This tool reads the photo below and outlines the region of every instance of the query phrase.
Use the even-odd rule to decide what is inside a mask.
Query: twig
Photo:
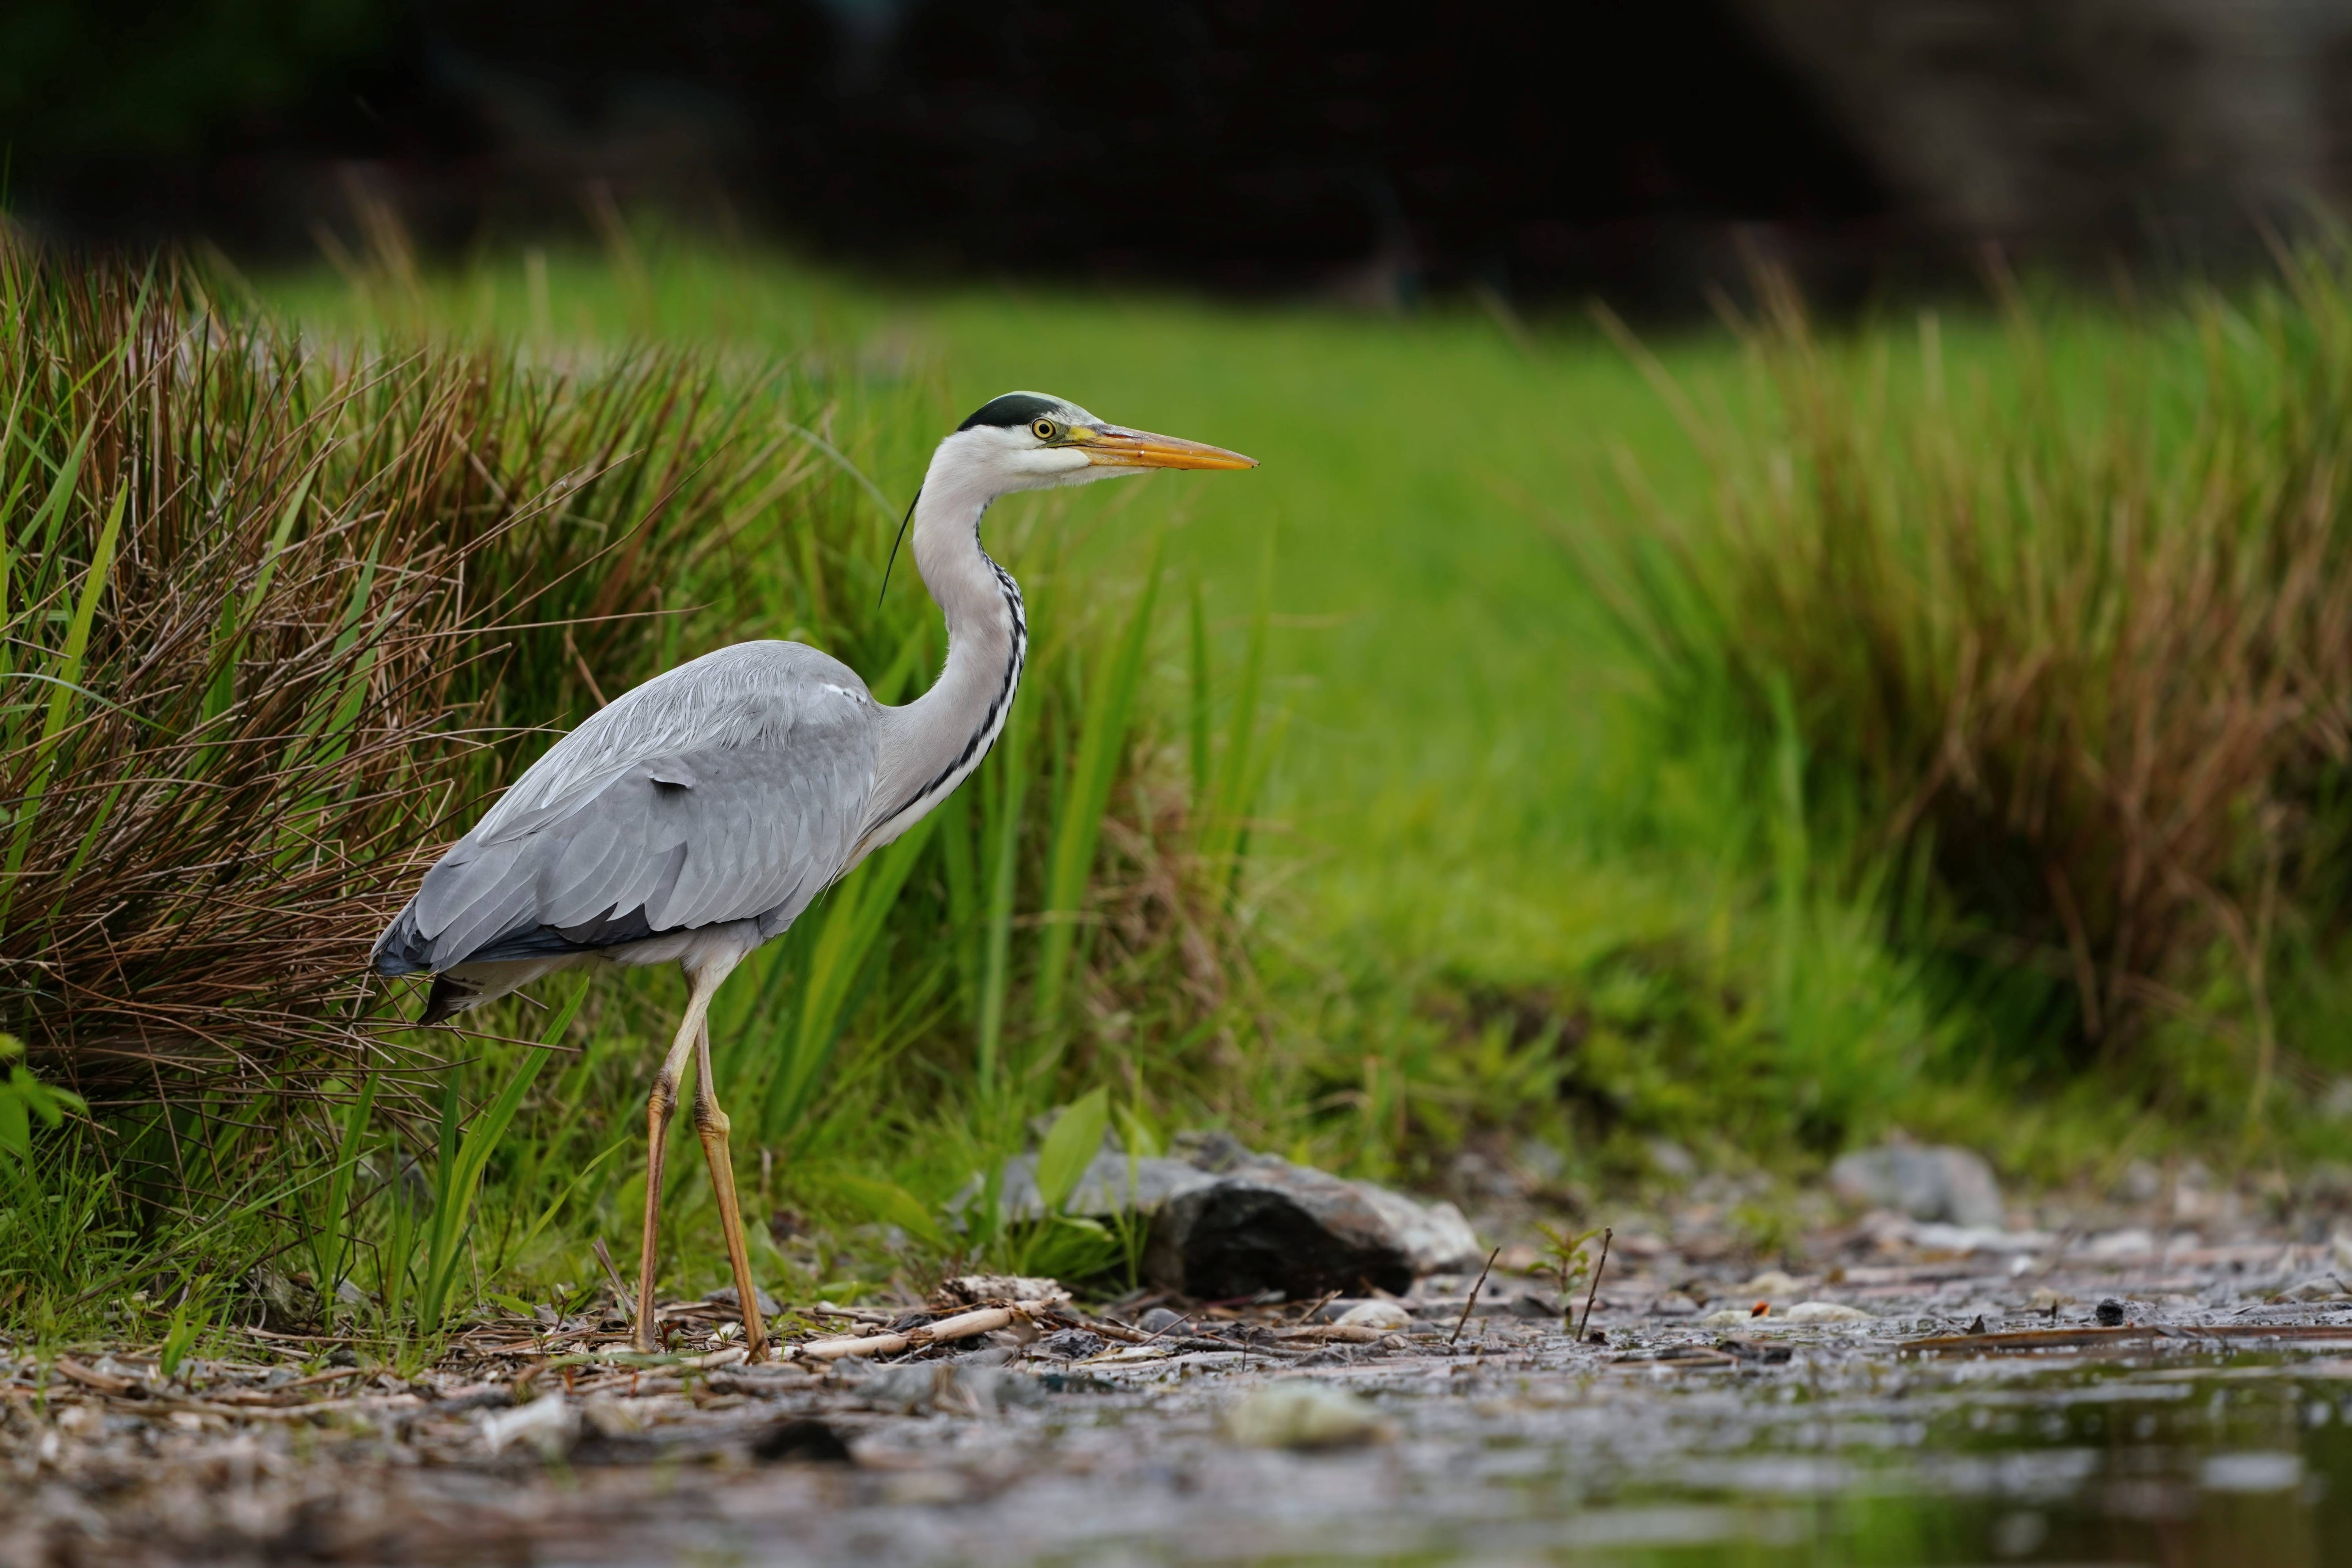
[[[1196,1309],[1193,1312],[1187,1313],[1162,1326],[1160,1330],[1146,1332],[1143,1338],[1133,1342],[1140,1344],[1147,1344],[1173,1330],[1181,1328],[1198,1315],[1200,1309]]]
[[[1296,1320],[1300,1323],[1312,1322],[1318,1314],[1338,1297],[1338,1289],[1328,1290]]]
[[[1578,1343],[1584,1342],[1586,1331],[1597,1295],[1598,1288],[1608,1258],[1611,1240],[1613,1237],[1613,1228],[1604,1227],[1602,1251],[1594,1269],[1582,1317],[1579,1323],[1575,1338]]]
[[[606,1244],[601,1236],[593,1240],[593,1249],[619,1300],[624,1314],[632,1318],[635,1316],[636,1307],[633,1294],[626,1289],[611,1258]]]
[[[1447,1341],[1449,1347],[1457,1342],[1466,1323],[1467,1319],[1479,1297],[1493,1265],[1500,1251],[1499,1245],[1491,1251],[1465,1301],[1454,1329]]]

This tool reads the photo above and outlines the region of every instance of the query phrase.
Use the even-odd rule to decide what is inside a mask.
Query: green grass
[[[1580,317],[1526,324],[1445,308],[1404,320],[1033,287],[906,293],[649,237],[630,255],[504,257],[422,279],[403,258],[248,283],[253,299],[327,337],[495,341],[521,363],[592,367],[646,342],[713,359],[740,381],[782,374],[822,425],[770,471],[786,489],[824,475],[826,519],[729,533],[722,568],[667,584],[660,634],[616,668],[664,663],[722,636],[796,636],[849,658],[885,697],[904,695],[937,660],[932,613],[908,573],[872,608],[881,551],[938,434],[986,397],[1017,385],[1066,394],[1108,418],[1235,447],[1265,461],[1248,475],[1151,480],[1005,504],[988,536],[1028,589],[1040,653],[1014,722],[982,777],[731,981],[713,1018],[761,1269],[783,1297],[842,1296],[973,1249],[995,1263],[1114,1268],[1129,1237],[947,1226],[942,1205],[1063,1102],[1145,1147],[1201,1121],[1339,1169],[1427,1177],[1466,1139],[1542,1135],[1604,1207],[1643,1179],[1650,1137],[1792,1173],[1894,1128],[1974,1142],[2019,1176],[2093,1180],[2173,1142],[2244,1163],[2301,1157],[2324,1131],[2300,1094],[2245,1122],[2244,1003],[2227,963],[2198,970],[2200,1009],[2088,1066],[1948,949],[1957,882],[1879,831],[1890,806],[1841,727],[1875,667],[1854,653],[1838,579],[1792,572],[1780,624],[1700,616],[1717,642],[1652,635],[1668,619],[1752,590],[1811,514],[1781,504],[1826,470],[1788,430],[1809,395],[1853,428],[1864,489],[1898,494],[1914,444],[1933,437],[1994,479],[2039,451],[2081,506],[2102,495],[2094,452],[2142,452],[2153,475],[2196,447],[2214,398],[2240,400],[2248,473],[2266,472],[2262,409],[2312,405],[2274,358],[2240,353],[2218,384],[2207,337],[2241,331],[2231,308],[2126,317],[2053,296],[2027,336],[1969,310],[1834,333],[1805,384],[1776,373],[1771,345],[1705,330],[1627,349]],[[108,1268],[167,1256],[177,1283],[150,1290],[152,1337],[191,1337],[188,1302],[221,1302],[243,1261],[299,1240],[314,1279],[348,1271],[398,1324],[417,1324],[412,1273],[456,1302],[592,1284],[597,1235],[626,1261],[639,1182],[642,1094],[677,985],[645,974],[601,986],[551,1061],[494,1041],[428,1087],[454,1121],[333,1100],[302,1115],[309,1159],[291,1194],[254,1187],[86,1255],[42,1289],[49,1321],[100,1297]],[[2336,1068],[2320,1036],[2338,992],[2328,905],[2315,893],[2272,973],[2274,1051],[2306,1089]],[[723,1282],[709,1188],[683,1140],[671,1159],[674,1287]],[[425,1192],[484,1153],[463,1278],[449,1269],[452,1210],[402,1196],[404,1157]],[[26,1163],[58,1195],[100,1170],[56,1139]],[[1628,617],[1623,571],[1647,563],[1651,622]],[[105,1228],[107,1210],[75,1198],[42,1224]],[[1741,518],[1788,531],[1741,554]],[[482,1110],[518,1083],[504,1138]],[[1903,550],[1916,506],[1883,512]],[[262,1215],[224,1244],[220,1214]]]

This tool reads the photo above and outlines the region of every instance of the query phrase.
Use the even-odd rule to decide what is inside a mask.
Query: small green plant
[[[1602,1234],[1598,1226],[1576,1234],[1538,1220],[1537,1228],[1546,1241],[1541,1256],[1544,1267],[1554,1279],[1557,1293],[1572,1325],[1576,1316],[1575,1291],[1591,1268],[1591,1244]]]
[[[0,1079],[0,1155],[6,1155],[21,1173],[29,1177],[32,1156],[32,1126],[37,1121],[52,1130],[59,1127],[68,1112],[87,1113],[87,1105],[78,1094],[39,1081],[24,1064],[25,1046],[13,1035],[0,1034],[0,1063],[6,1064],[6,1077]]]
[[[174,1306],[159,1352],[159,1370],[166,1380],[175,1377],[191,1351],[209,1327],[209,1314],[205,1305],[213,1277],[205,1274],[186,1284],[178,1301]]]

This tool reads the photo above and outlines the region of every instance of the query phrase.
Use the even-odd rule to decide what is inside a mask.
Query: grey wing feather
[[[377,969],[394,973],[612,944],[666,931],[758,918],[763,937],[785,925],[850,863],[872,795],[879,758],[876,705],[848,668],[800,644],[740,644],[680,667],[625,694],[552,747],[440,861],[376,947]]]

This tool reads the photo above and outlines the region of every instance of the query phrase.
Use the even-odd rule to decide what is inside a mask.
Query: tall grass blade
[[[427,1247],[427,1273],[418,1300],[418,1323],[428,1332],[438,1332],[446,1321],[446,1310],[484,1171],[499,1147],[531,1085],[578,1013],[590,987],[584,980],[539,1037],[540,1049],[528,1051],[494,1101],[476,1117],[460,1140],[455,1133],[454,1096],[445,1102],[442,1147],[443,1161]]]
[[[1034,995],[1034,1017],[1041,1034],[1059,1027],[1074,942],[1113,784],[1126,750],[1155,613],[1160,574],[1160,550],[1156,547],[1151,566],[1120,635],[1091,682],[1076,756],[1059,802],[1042,914],[1045,921]]]

